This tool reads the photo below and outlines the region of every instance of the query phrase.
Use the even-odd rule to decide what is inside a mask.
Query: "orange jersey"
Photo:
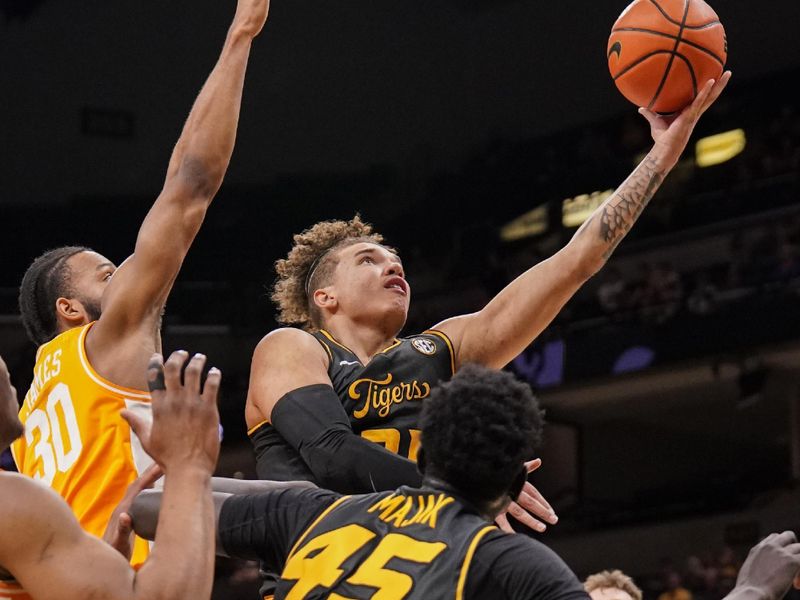
[[[14,581],[0,580],[0,600],[32,600],[32,598]]]
[[[147,392],[120,387],[106,380],[94,371],[85,353],[85,338],[93,323],[64,332],[38,349],[34,371],[34,379],[18,414],[25,427],[25,435],[12,444],[12,453],[20,473],[38,479],[56,491],[70,506],[84,530],[98,537],[103,535],[112,513],[124,495],[127,488],[152,462],[120,413],[124,408],[150,415],[150,397]],[[148,548],[146,541],[137,538],[132,559],[133,566],[138,566],[146,559]]]

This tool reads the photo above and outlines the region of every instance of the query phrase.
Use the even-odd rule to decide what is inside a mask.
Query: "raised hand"
[[[539,532],[545,532],[546,525],[541,519],[552,525],[556,524],[558,519],[552,507],[537,489],[527,481],[516,502],[511,502],[505,511],[496,518],[497,525],[504,531],[510,533],[515,533],[508,520],[508,514],[529,528]],[[529,474],[539,468],[542,463],[541,459],[535,459],[524,464]]]
[[[699,119],[721,94],[731,77],[731,72],[727,71],[717,80],[709,80],[698,93],[693,102],[678,113],[671,115],[661,116],[643,107],[637,111],[648,120],[655,146],[661,150],[663,159],[670,167],[676,163],[685,148],[694,129]]]
[[[199,467],[211,474],[215,468],[219,452],[219,418],[216,402],[222,373],[216,368],[210,369],[203,389],[201,389],[201,374],[206,359],[204,355],[196,354],[187,362],[188,354],[184,351],[175,351],[164,364],[161,355],[154,353],[148,366],[148,385],[151,393],[153,419],[152,426],[138,415],[129,411],[122,411],[122,415],[128,422],[141,441],[144,449],[166,472],[173,468]],[[181,382],[181,370],[185,364],[184,383]]]
[[[785,531],[779,534],[773,533],[751,549],[739,572],[735,589],[727,596],[727,600],[743,600],[755,597],[765,600],[781,600],[795,580],[795,585],[800,575],[800,544],[792,531]]]

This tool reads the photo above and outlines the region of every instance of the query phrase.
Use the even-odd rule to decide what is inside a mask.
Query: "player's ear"
[[[509,497],[513,500],[517,499],[521,493],[524,486],[527,481],[527,470],[524,465],[523,465],[517,476],[516,476],[511,485],[508,492]]]
[[[313,301],[316,306],[320,308],[324,308],[330,310],[334,309],[338,305],[338,301],[330,288],[322,288],[315,291],[313,295]]]
[[[424,448],[420,447],[417,454],[416,467],[418,472],[423,476],[425,475],[425,466],[426,468]]]
[[[60,297],[56,301],[56,309],[57,319],[71,325],[73,324],[82,322],[86,312],[79,300]]]

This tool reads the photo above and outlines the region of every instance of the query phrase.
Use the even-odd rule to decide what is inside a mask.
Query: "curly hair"
[[[507,494],[525,461],[531,459],[541,440],[543,424],[543,414],[529,386],[517,380],[511,373],[489,369],[478,365],[466,365],[457,372],[450,381],[437,386],[425,402],[420,419],[422,445],[426,464],[426,472],[441,478],[456,487],[471,499],[481,502],[493,501]]]
[[[358,214],[350,221],[334,220],[320,222],[293,237],[293,245],[287,257],[276,262],[275,267],[277,275],[271,297],[278,307],[278,322],[289,325],[298,325],[309,331],[313,331],[321,327],[321,316],[308,291],[319,288],[328,282],[338,261],[336,255],[333,251],[360,242],[383,243],[383,236],[374,232],[371,224],[363,222]]]
[[[70,280],[70,270],[67,260],[74,255],[91,249],[80,246],[66,246],[47,251],[33,261],[24,274],[20,288],[18,302],[23,324],[30,339],[38,346],[50,341],[58,333],[58,324],[54,306],[57,298],[71,294]]]
[[[615,588],[629,594],[633,600],[642,600],[642,591],[634,582],[631,578],[619,570],[608,571],[607,569],[589,576],[584,583],[584,589],[588,594],[597,589]]]

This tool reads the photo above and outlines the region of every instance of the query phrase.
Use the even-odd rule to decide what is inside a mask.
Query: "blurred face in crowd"
[[[626,591],[613,587],[607,587],[605,588],[597,588],[588,593],[593,600],[633,600],[632,596]]]

